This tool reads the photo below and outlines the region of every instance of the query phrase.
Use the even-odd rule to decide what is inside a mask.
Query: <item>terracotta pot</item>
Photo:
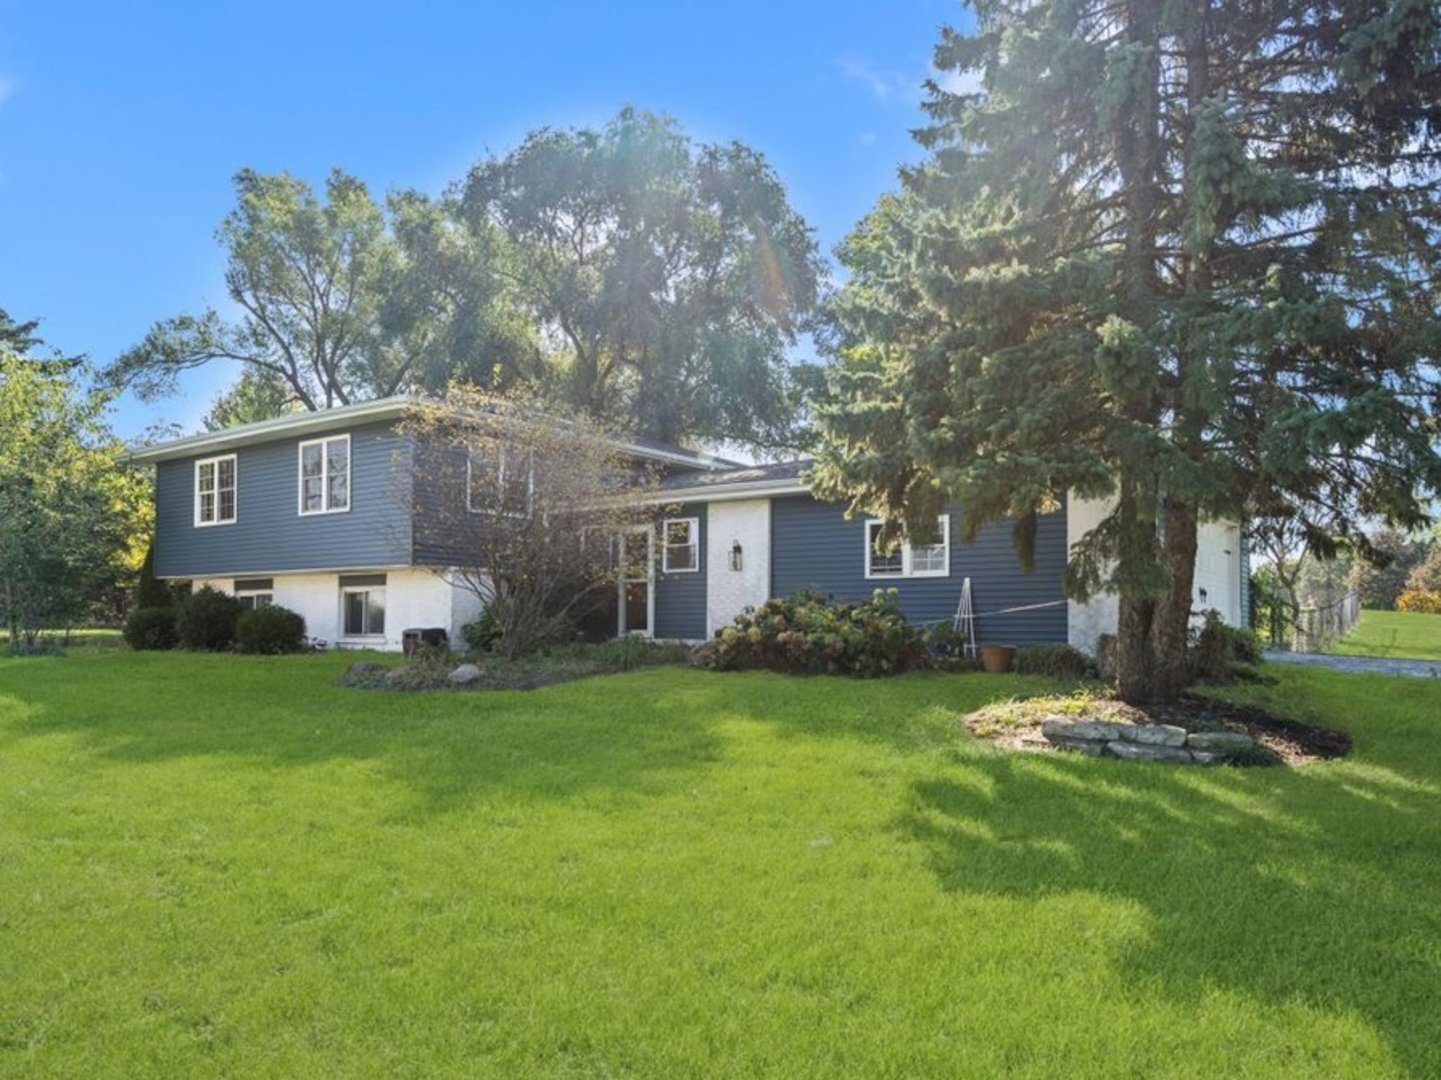
[[[983,668],[987,673],[1000,674],[1010,671],[1014,661],[1016,650],[1014,646],[989,644],[980,646],[980,657]]]

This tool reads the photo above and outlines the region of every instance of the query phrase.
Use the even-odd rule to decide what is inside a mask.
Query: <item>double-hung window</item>
[[[206,526],[234,523],[237,518],[237,459],[235,454],[196,461],[195,469],[195,525]]]
[[[342,615],[342,635],[346,638],[382,638],[385,634],[386,575],[381,574],[340,575],[340,584]]]
[[[253,578],[251,579],[235,579],[233,583],[233,592],[242,609],[247,611],[274,605],[273,578]]]
[[[872,579],[925,577],[941,577],[949,575],[950,538],[949,533],[949,515],[940,515],[938,519],[939,543],[912,546],[908,541],[890,550],[878,550],[876,544],[883,523],[877,520],[867,520],[865,527],[865,578]]]
[[[665,519],[662,524],[663,549],[662,568],[664,573],[675,573],[694,572],[699,570],[699,519],[695,518]]]
[[[534,463],[530,455],[499,448],[491,455],[472,450],[467,459],[467,507],[470,511],[497,513],[515,517],[526,517],[533,511],[535,491]]]
[[[343,512],[350,508],[350,465],[351,457],[350,436],[348,434],[301,442],[299,446],[300,473],[299,512],[303,515]]]

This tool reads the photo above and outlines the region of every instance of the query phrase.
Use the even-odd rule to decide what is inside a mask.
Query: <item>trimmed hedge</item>
[[[1092,666],[1089,658],[1079,650],[1067,644],[1039,644],[1020,648],[1016,653],[1013,669],[1018,674],[1042,675],[1064,680],[1079,680],[1085,678]]]
[[[240,652],[255,654],[282,654],[302,651],[305,646],[305,621],[301,615],[283,607],[272,605],[243,612],[237,621],[235,635],[236,646]]]
[[[177,611],[173,606],[136,608],[128,615],[122,631],[123,638],[132,649],[139,651],[168,650],[174,648],[178,642],[177,624]]]
[[[207,586],[195,592],[178,606],[176,625],[179,642],[184,648],[205,651],[222,651],[230,649],[234,644],[237,624],[242,611],[239,601],[233,597]]]

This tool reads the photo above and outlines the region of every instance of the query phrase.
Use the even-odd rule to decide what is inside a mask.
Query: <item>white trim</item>
[[[527,482],[527,506],[524,512],[509,511],[503,508],[498,510],[475,506],[473,502],[473,468],[477,454],[468,450],[466,462],[466,504],[468,513],[494,513],[505,517],[525,518],[534,510],[535,480],[534,452],[528,451],[531,461],[528,467]],[[496,484],[497,490],[503,502],[505,491],[506,466],[509,448],[501,444],[498,448],[498,458],[496,474]]]
[[[366,402],[298,413],[255,423],[137,448],[128,454],[129,461],[141,464],[192,457],[201,453],[224,450],[281,437],[323,432],[338,427],[353,427],[360,423],[400,418],[412,409],[434,403],[403,394]],[[618,449],[633,456],[711,471],[728,471],[738,467],[738,463],[707,454],[666,451],[616,439],[608,441]]]
[[[337,580],[339,612],[337,624],[338,635],[336,641],[342,643],[369,643],[386,640],[386,630],[384,625],[390,618],[388,590],[389,582],[378,585],[340,585]],[[345,607],[347,595],[362,594],[368,595],[378,591],[381,595],[383,611],[382,618],[382,629],[377,633],[350,634],[346,632],[346,614]],[[368,620],[368,604],[367,609],[362,615],[364,620]]]
[[[402,397],[391,397],[357,404],[294,414],[274,419],[170,441],[136,449],[129,454],[129,461],[143,464],[189,457],[209,451],[228,450],[281,437],[323,432],[330,429],[355,426],[360,423],[399,417],[420,403],[413,399]]]
[[[700,572],[700,532],[699,517],[663,518],[660,531],[662,562],[662,572],[668,574],[696,573]],[[669,541],[668,530],[672,524],[684,524],[688,526],[689,542],[685,545],[674,545],[678,547],[689,547],[692,553],[692,564],[688,567],[672,568],[670,564],[670,550],[672,546]]]
[[[297,445],[297,487],[299,516],[316,516],[349,512],[354,503],[353,464],[351,436],[349,432],[300,441]],[[330,497],[329,443],[342,440],[346,443],[346,506],[333,508],[328,505]],[[307,510],[305,504],[304,454],[307,446],[321,446],[321,482],[322,508],[317,510]]]
[[[193,525],[198,528],[234,524],[238,519],[238,455],[233,453],[195,460],[193,472]],[[215,486],[213,490],[215,518],[209,521],[201,520],[200,476],[201,468],[206,465],[214,465]],[[232,491],[233,497],[232,516],[228,518],[220,518],[220,463],[228,460],[232,462]]]
[[[810,491],[809,485],[796,478],[780,480],[765,480],[714,486],[695,486],[658,491],[645,498],[646,504],[659,504],[728,501],[777,495],[804,494]]]
[[[345,574],[416,569],[430,572],[431,568],[425,564],[410,563],[394,564],[379,564],[367,563],[362,565],[306,567],[279,570],[269,569],[253,569],[210,571],[179,575],[157,575],[157,580],[186,581],[246,577],[282,577],[309,574]]]
[[[941,539],[938,545],[921,545],[925,547],[941,546],[943,551],[943,565],[942,569],[916,570],[913,566],[913,550],[909,541],[903,541],[899,550],[902,562],[900,572],[878,573],[872,571],[872,528],[883,524],[880,519],[866,519],[863,531],[864,561],[863,566],[865,580],[899,580],[949,577],[951,561],[950,513],[943,513],[937,517],[941,528]]]
[[[638,636],[650,639],[655,639],[655,610],[656,588],[655,557],[655,531],[651,526],[642,525],[625,528],[617,538],[617,581],[618,597],[617,636]],[[643,579],[627,577],[625,541],[626,537],[637,533],[644,534],[647,544],[646,550],[647,624],[645,631],[628,630],[626,626],[626,585],[639,582]]]

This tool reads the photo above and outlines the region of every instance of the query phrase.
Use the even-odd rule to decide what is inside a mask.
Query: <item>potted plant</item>
[[[1000,674],[1010,671],[1014,661],[1016,650],[1015,646],[999,644],[983,644],[980,648],[980,657],[983,668],[987,673]]]

